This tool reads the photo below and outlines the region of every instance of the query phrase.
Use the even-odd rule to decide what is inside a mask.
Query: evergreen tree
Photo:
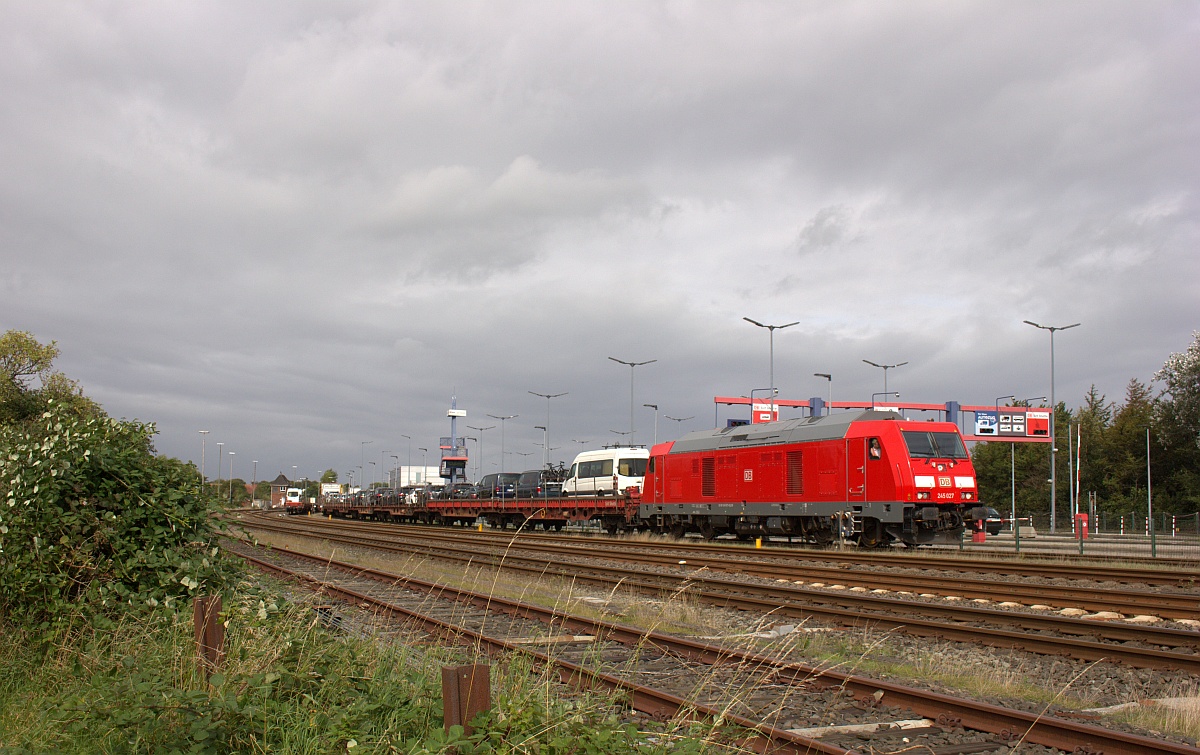
[[[1079,465],[1079,496],[1085,502],[1090,492],[1097,492],[1097,498],[1102,501],[1109,497],[1109,492],[1105,485],[1108,450],[1107,434],[1112,421],[1114,405],[1092,385],[1085,396],[1084,405],[1077,414],[1077,425],[1080,431],[1075,435],[1082,449],[1075,449]],[[1081,503],[1081,507],[1086,508],[1086,504]]]

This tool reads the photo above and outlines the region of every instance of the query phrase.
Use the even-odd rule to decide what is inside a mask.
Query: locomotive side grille
[[[702,495],[710,497],[715,496],[715,469],[714,458],[710,457],[706,457],[702,459],[702,487],[701,491]]]
[[[788,451],[786,455],[787,459],[786,473],[786,485],[785,490],[788,495],[803,495],[803,457],[801,451]]]

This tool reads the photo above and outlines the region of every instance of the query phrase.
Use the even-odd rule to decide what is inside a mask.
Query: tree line
[[[1074,479],[1072,458],[1078,458],[1078,491],[1084,512],[1093,493],[1097,512],[1110,522],[1127,515],[1144,517],[1147,510],[1147,487],[1149,482],[1154,510],[1169,515],[1194,515],[1200,508],[1200,330],[1187,350],[1170,355],[1148,385],[1135,378],[1129,381],[1122,401],[1111,401],[1092,386],[1077,409],[1069,409],[1064,401],[1054,407],[1057,442],[1056,467],[1056,507],[1058,523],[1069,523],[1069,502]],[[1050,493],[1050,444],[987,442],[976,444],[972,454],[983,502],[1007,513],[1014,498],[1018,517],[1047,517]]]

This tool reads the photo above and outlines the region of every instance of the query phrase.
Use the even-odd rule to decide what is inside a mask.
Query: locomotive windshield
[[[911,458],[931,458],[964,459],[970,458],[960,437],[956,432],[902,431]]]

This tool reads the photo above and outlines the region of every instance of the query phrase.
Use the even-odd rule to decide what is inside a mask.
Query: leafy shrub
[[[34,629],[36,639],[51,643],[78,617],[104,622],[130,606],[147,607],[172,603],[199,590],[220,590],[234,570],[217,546],[212,516],[219,504],[202,493],[195,467],[154,453],[151,441],[155,430],[152,424],[112,419],[100,412],[80,413],[68,404],[50,400],[41,416],[18,424],[0,425],[0,611],[17,624]]]

